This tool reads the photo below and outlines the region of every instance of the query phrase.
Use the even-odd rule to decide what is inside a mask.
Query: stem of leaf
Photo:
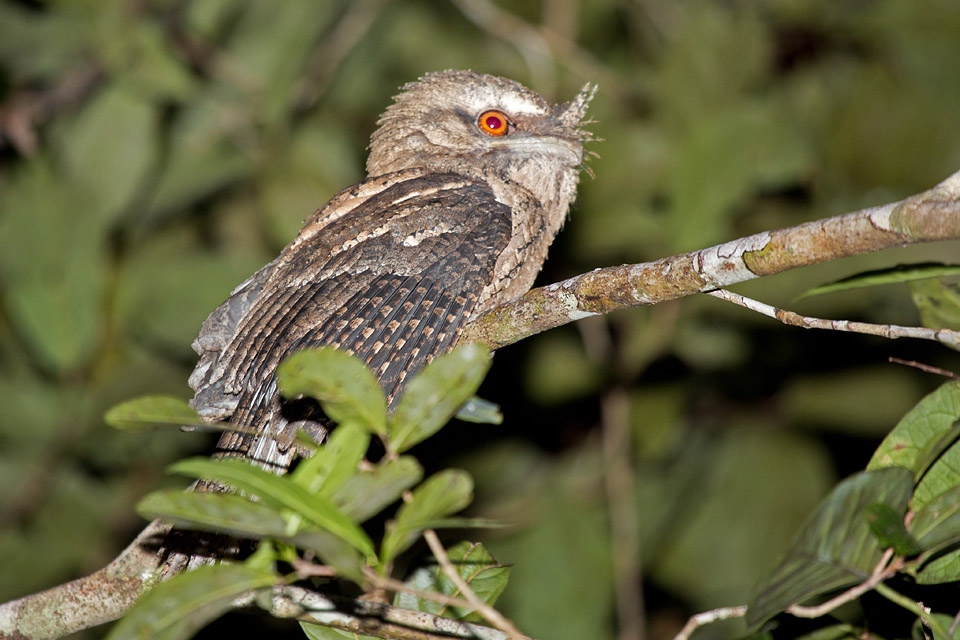
[[[875,590],[889,600],[914,613],[921,619],[923,623],[931,629],[937,636],[946,640],[950,638],[948,631],[931,615],[929,610],[917,602],[899,593],[885,584],[877,584]]]

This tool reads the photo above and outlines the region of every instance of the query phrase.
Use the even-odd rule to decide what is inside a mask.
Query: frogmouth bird
[[[201,357],[190,379],[194,408],[207,419],[228,421],[249,428],[244,433],[226,432],[217,448],[224,455],[241,455],[282,474],[298,455],[293,432],[300,427],[321,441],[327,428],[279,397],[274,372],[282,358],[301,348],[331,344],[363,359],[375,372],[390,401],[395,400],[406,379],[436,355],[453,348],[467,320],[528,291],[574,199],[584,159],[583,143],[590,135],[580,127],[595,88],[588,85],[569,103],[553,105],[515,81],[468,71],[442,71],[407,84],[379,120],[370,142],[367,179],[340,192],[310,217],[296,238],[274,259],[233,291],[231,297],[210,315],[192,346]]]

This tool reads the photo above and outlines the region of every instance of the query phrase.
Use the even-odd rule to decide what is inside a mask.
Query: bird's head
[[[418,81],[407,84],[382,116],[372,137],[367,165],[368,177],[418,167],[434,171],[449,171],[522,185],[535,195],[555,202],[572,200],[584,154],[583,143],[591,137],[581,127],[587,107],[596,89],[589,84],[569,103],[552,105],[536,93],[511,80],[469,71],[443,71],[426,75]]]

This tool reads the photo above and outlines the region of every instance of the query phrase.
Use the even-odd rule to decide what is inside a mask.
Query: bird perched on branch
[[[281,359],[298,349],[329,344],[352,352],[371,366],[392,402],[408,377],[436,355],[452,349],[468,319],[528,291],[573,201],[584,157],[582,120],[595,89],[588,85],[569,104],[551,105],[534,92],[510,80],[467,71],[443,71],[407,84],[382,116],[371,139],[366,180],[340,192],[310,217],[297,237],[277,257],[234,290],[230,298],[210,315],[193,345],[201,358],[189,381],[196,393],[192,405],[203,417],[245,426],[244,433],[225,432],[217,448],[222,455],[241,455],[282,474],[298,455],[293,432],[301,427],[320,442],[326,433],[324,423],[279,397],[274,372]]]

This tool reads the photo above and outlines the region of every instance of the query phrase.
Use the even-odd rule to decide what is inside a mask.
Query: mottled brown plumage
[[[280,360],[299,348],[331,344],[354,352],[373,367],[392,401],[408,376],[437,354],[451,349],[468,318],[524,293],[531,285],[574,197],[583,157],[581,121],[594,90],[588,86],[570,103],[553,107],[535,93],[510,80],[463,70],[430,74],[406,86],[381,118],[371,140],[366,180],[337,194],[308,220],[296,239],[274,260],[248,279],[208,318],[193,346],[201,358],[189,382],[196,392],[193,405],[203,416],[255,428],[259,435],[225,433],[217,449],[228,455],[243,455],[283,473],[296,456],[292,431],[302,427],[319,439],[324,436],[323,425],[285,411],[276,389],[274,370]],[[508,124],[502,136],[483,131],[477,118],[491,110],[503,113]]]

